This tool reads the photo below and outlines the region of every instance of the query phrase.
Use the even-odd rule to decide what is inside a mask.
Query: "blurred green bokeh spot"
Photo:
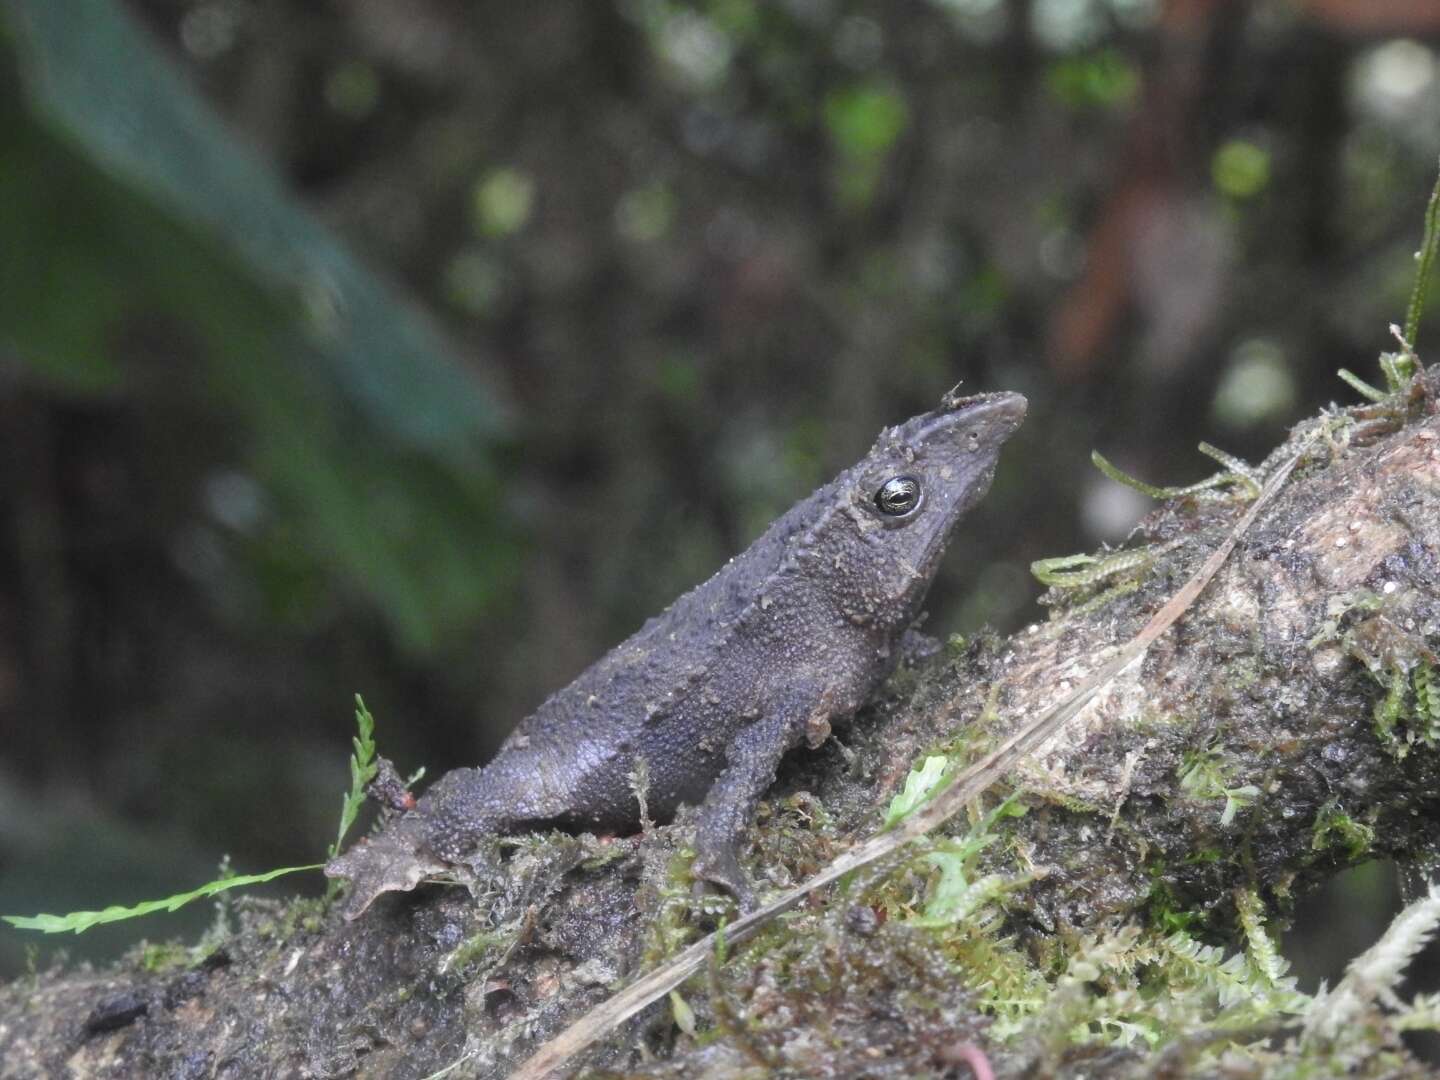
[[[1225,143],[1215,152],[1212,162],[1212,177],[1216,188],[1226,195],[1238,199],[1250,198],[1258,194],[1268,185],[1270,177],[1270,155],[1266,150],[1252,142],[1236,139]]]

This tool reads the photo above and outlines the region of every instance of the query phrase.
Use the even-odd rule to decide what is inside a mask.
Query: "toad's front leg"
[[[808,733],[818,729],[828,730],[829,708],[816,704],[816,696],[797,693],[772,706],[737,735],[726,750],[726,765],[711,787],[699,811],[696,832],[696,856],[693,866],[694,877],[718,884],[736,897],[743,912],[755,907],[754,893],[739,864],[738,852],[745,835],[753,821],[758,801],[774,781],[780,759]]]

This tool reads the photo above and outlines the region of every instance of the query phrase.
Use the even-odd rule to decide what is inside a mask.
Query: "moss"
[[[1226,856],[1219,848],[1211,846],[1198,849],[1186,855],[1181,861],[1181,865],[1193,865],[1214,864],[1223,861]]]
[[[1006,927],[1007,888],[991,888],[962,919],[933,918],[937,881],[922,870],[927,860],[911,859],[846,910],[802,916],[711,979],[710,1014],[720,1018],[712,1038],[760,1066],[812,1075],[836,1074],[859,1060],[876,1060],[876,1076],[936,1075],[934,1035],[947,1013],[988,1015],[989,1024],[977,1032],[992,1060],[1027,1074],[1050,1071],[1102,1052],[1128,1058],[1136,1047],[1157,1050],[1168,1044],[1218,1047],[1243,1060],[1248,1027],[1285,1020],[1308,1001],[1296,992],[1266,930],[1264,905],[1253,891],[1236,896],[1247,948],[1236,953],[1198,939],[1168,920],[1165,927],[1122,926],[1107,934],[1058,936],[1033,953],[1019,948]],[[785,1041],[790,1024],[821,1034],[798,1052]],[[988,875],[1022,889],[1030,879],[1013,868]],[[862,1014],[872,1002],[889,1001],[888,1025]],[[973,850],[988,833],[971,831],[959,844]],[[989,818],[986,830],[1005,826]],[[1157,882],[1156,901],[1167,894]]]
[[[1163,933],[1187,932],[1201,920],[1201,913],[1193,909],[1178,892],[1165,873],[1163,865],[1157,864],[1149,868],[1152,882],[1145,909],[1151,926]]]
[[[1179,541],[1171,541],[1142,548],[1105,552],[1097,556],[1075,555],[1039,560],[1031,564],[1031,574],[1050,589],[1037,602],[1052,608],[1051,619],[1055,620],[1062,614],[1072,619],[1091,615],[1123,597],[1139,591],[1145,581],[1163,563],[1163,557],[1181,546]]]
[[[1404,758],[1417,746],[1433,749],[1440,744],[1440,677],[1427,657],[1410,660],[1396,659],[1371,669],[1371,674],[1384,691],[1375,703],[1372,714],[1376,738],[1397,761]]]
[[[518,939],[518,932],[501,932],[482,929],[471,934],[437,964],[437,973],[444,975],[455,974],[462,977],[473,976],[475,968],[486,958],[503,952]]]
[[[1369,855],[1375,842],[1375,832],[1373,828],[1357,821],[1340,809],[1337,801],[1332,799],[1323,806],[1316,817],[1312,833],[1311,848],[1317,852],[1338,849],[1348,862],[1359,862]]]
[[[176,941],[153,943],[144,942],[139,946],[136,961],[138,967],[147,972],[154,974],[182,970],[193,962],[193,949]]]
[[[1234,785],[1230,778],[1232,767],[1226,759],[1224,751],[1219,746],[1211,746],[1203,749],[1187,751],[1183,757],[1178,772],[1180,789],[1195,799],[1223,800],[1219,821],[1220,826],[1229,826],[1240,810],[1252,804],[1261,794],[1260,788],[1252,784]]]
[[[648,969],[672,957],[699,935],[699,923],[706,917],[720,918],[729,913],[729,902],[718,897],[712,902],[695,896],[691,871],[694,855],[693,848],[681,848],[670,855],[665,861],[663,874],[658,882],[643,890],[637,900],[648,912],[642,963]]]

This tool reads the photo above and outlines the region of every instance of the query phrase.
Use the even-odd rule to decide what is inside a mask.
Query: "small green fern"
[[[18,929],[33,930],[45,933],[82,932],[96,925],[121,921],[161,911],[173,911],[190,902],[235,888],[263,883],[291,873],[319,869],[321,864],[281,868],[260,874],[238,875],[209,882],[189,892],[178,894],[162,899],[142,902],[131,906],[111,906],[99,911],[79,911],[63,915],[43,914],[32,916],[0,916],[6,922]]]
[[[81,911],[60,915],[42,913],[32,916],[3,915],[0,919],[17,929],[38,931],[43,933],[82,932],[97,925],[122,921],[162,911],[171,912],[194,901],[240,887],[264,883],[289,874],[322,869],[323,863],[274,869],[260,874],[223,876],[190,891],[155,900],[145,901],[129,906],[113,905],[97,911]],[[358,693],[355,699],[358,734],[354,740],[354,753],[350,761],[352,786],[342,803],[342,813],[336,842],[329,851],[333,857],[356,818],[365,798],[364,788],[376,774],[374,731],[374,720]]]

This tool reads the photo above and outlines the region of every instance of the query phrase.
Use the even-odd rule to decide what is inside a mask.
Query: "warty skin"
[[[328,863],[326,874],[351,881],[345,916],[355,918],[382,892],[412,889],[424,876],[475,863],[486,837],[540,828],[627,831],[638,827],[640,806],[632,783],[640,760],[645,761],[647,811],[658,820],[668,819],[681,804],[698,804],[694,874],[730,890],[747,907],[753,900],[736,851],[784,752],[804,741],[815,747],[829,735],[831,722],[853,715],[894,667],[899,639],[915,620],[955,526],[990,488],[1001,448],[1022,423],[1028,403],[1016,393],[945,399],[940,408],[883,431],[865,458],[796,505],[710,579],[684,595],[524,719],[486,767],[451,770],[377,835]]]

